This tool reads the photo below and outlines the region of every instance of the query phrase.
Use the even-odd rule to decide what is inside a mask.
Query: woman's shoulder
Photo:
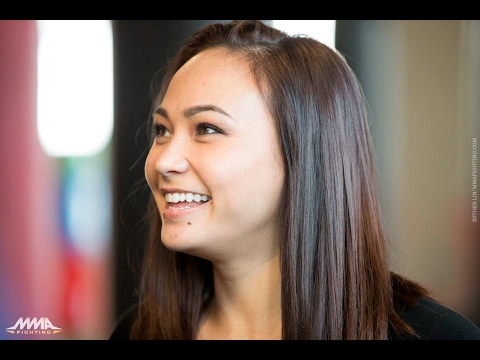
[[[480,340],[480,328],[467,318],[458,312],[428,297],[422,297],[414,307],[405,307],[399,311],[399,316],[414,329],[419,338],[408,337],[392,332],[389,339],[397,340]],[[122,313],[118,319],[109,340],[129,340],[130,336],[130,332],[137,312],[137,306],[133,305]]]
[[[403,309],[399,311],[399,316],[414,329],[418,336],[418,340],[480,340],[480,328],[464,316],[456,311],[428,297],[422,297],[415,306]],[[395,340],[408,339],[414,340],[416,338],[407,338],[398,334],[392,334],[391,339]]]
[[[133,305],[123,312],[118,319],[114,327],[114,329],[110,336],[109,340],[130,340],[130,333],[135,317],[137,309],[137,305]]]

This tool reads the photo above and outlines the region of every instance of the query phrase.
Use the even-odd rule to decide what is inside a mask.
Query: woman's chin
[[[200,239],[198,239],[192,231],[183,230],[171,231],[164,231],[162,228],[162,234],[161,236],[164,246],[173,251],[186,253],[188,254],[197,256],[196,254],[202,246],[200,245],[201,243]]]

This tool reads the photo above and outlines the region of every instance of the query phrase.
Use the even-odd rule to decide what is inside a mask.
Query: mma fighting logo
[[[4,329],[9,333],[13,334],[34,335],[47,335],[56,334],[62,331],[62,329],[58,327],[55,327],[47,317],[43,317],[39,318],[35,317],[31,319],[28,316],[24,321],[23,317],[20,317],[14,326]]]

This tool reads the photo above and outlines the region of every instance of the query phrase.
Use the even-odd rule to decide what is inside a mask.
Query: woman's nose
[[[155,168],[157,172],[166,177],[176,174],[180,174],[186,172],[189,167],[189,163],[185,156],[185,147],[181,141],[175,141],[172,139],[165,147],[161,152],[156,160],[155,164]]]

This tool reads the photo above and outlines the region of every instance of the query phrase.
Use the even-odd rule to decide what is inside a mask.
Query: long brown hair
[[[412,329],[398,317],[397,309],[413,304],[418,297],[427,293],[424,288],[390,271],[388,260],[388,239],[383,227],[377,192],[374,156],[364,95],[356,76],[338,51],[306,36],[291,36],[260,21],[243,20],[208,25],[195,33],[168,64],[156,89],[152,108],[161,103],[173,75],[193,56],[208,48],[223,47],[246,57],[277,130],[281,142],[286,173],[283,201],[280,211],[281,236],[280,251],[282,282],[282,339],[387,339],[391,330],[412,334]],[[142,276],[140,283],[138,313],[130,336],[135,339],[195,339],[201,317],[214,295],[212,264],[206,260],[169,250],[163,245],[160,236],[161,222],[153,197],[150,203],[150,234],[145,252]]]

